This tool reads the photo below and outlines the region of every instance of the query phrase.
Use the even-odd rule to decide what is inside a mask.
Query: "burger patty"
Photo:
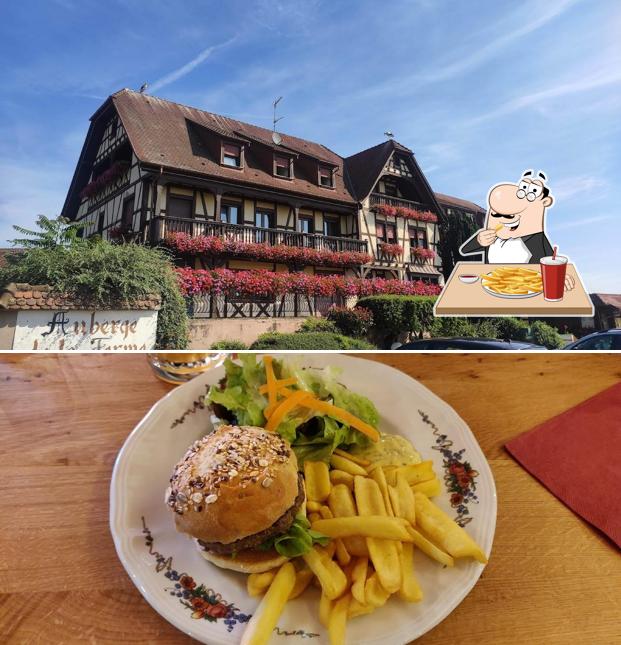
[[[286,533],[292,524],[305,498],[302,475],[298,473],[298,493],[293,505],[278,518],[271,526],[264,530],[233,542],[225,544],[218,542],[207,542],[199,539],[198,542],[203,549],[220,554],[229,554],[246,549],[250,549],[255,548],[270,538]]]

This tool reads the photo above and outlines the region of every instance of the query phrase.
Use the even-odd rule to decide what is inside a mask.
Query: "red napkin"
[[[505,447],[519,463],[571,509],[607,535],[621,548],[621,382],[508,442]]]

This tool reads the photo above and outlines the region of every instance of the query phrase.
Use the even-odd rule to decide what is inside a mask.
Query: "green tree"
[[[469,214],[447,214],[439,220],[438,224],[440,233],[438,249],[439,254],[442,260],[442,269],[445,279],[448,279],[456,263],[464,259],[459,252],[460,246],[479,229],[473,216]]]
[[[79,232],[83,229],[83,224],[73,222],[61,216],[51,219],[44,215],[39,215],[36,222],[39,230],[32,230],[17,225],[13,225],[13,229],[25,237],[11,240],[12,245],[27,248],[45,248],[49,249],[57,247],[70,247],[79,240]]]

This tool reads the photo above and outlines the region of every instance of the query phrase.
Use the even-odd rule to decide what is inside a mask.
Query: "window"
[[[394,244],[397,242],[396,225],[392,223],[380,222],[376,222],[376,234],[378,241]]]
[[[333,187],[333,173],[331,167],[319,165],[319,184],[324,187]]]
[[[324,216],[323,229],[323,234],[327,236],[340,237],[340,222],[339,218],[334,217],[330,217]]]
[[[169,194],[167,208],[167,217],[190,219],[193,215],[193,197],[178,195]]]
[[[577,345],[574,349],[583,350],[603,350],[607,351],[619,348],[615,346],[615,338],[616,334],[602,334],[602,335],[591,338],[584,341]]]
[[[124,200],[123,203],[122,217],[121,224],[123,228],[128,229],[133,229],[133,216],[134,196],[132,195]]]
[[[257,209],[255,212],[255,226],[262,228],[274,228],[274,212],[261,209]]]
[[[110,138],[113,139],[116,137],[117,131],[117,121],[116,117],[112,119],[110,126]]]
[[[426,230],[424,229],[413,227],[409,227],[410,247],[413,248],[417,247],[422,248],[428,248],[428,243]]]
[[[298,232],[312,234],[314,231],[313,221],[312,217],[308,216],[300,216],[298,219],[298,223],[297,228]]]
[[[97,233],[100,234],[102,233],[104,229],[105,217],[105,212],[103,211],[99,213],[97,223]]]
[[[280,177],[287,178],[291,178],[292,174],[291,169],[292,164],[291,159],[285,156],[279,155],[274,155],[274,174]]]
[[[221,221],[230,224],[240,224],[240,205],[231,203],[221,203]]]
[[[398,192],[397,188],[396,183],[386,180],[384,182],[384,192],[386,195],[393,196],[398,196]]]
[[[227,144],[223,144],[222,149],[222,164],[227,166],[241,168],[241,148],[239,145]]]

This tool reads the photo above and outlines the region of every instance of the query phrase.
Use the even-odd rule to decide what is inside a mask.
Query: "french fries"
[[[407,481],[405,474],[401,471],[397,471],[396,476],[396,485],[395,489],[396,504],[398,508],[396,512],[397,516],[406,519],[413,527],[415,524],[416,517],[415,508],[415,502],[414,493]]]
[[[277,572],[276,569],[261,573],[253,573],[248,576],[247,581],[247,592],[252,597],[260,596],[264,594],[271,584]]]
[[[436,477],[434,479],[416,484],[411,487],[414,492],[420,492],[429,497],[433,497],[439,495],[441,492],[441,485],[440,481]]]
[[[338,598],[344,593],[347,587],[347,579],[343,571],[336,562],[331,559],[322,558],[320,554],[315,547],[302,556],[307,565],[318,579],[324,595],[331,600]]]
[[[415,496],[416,512],[419,525],[432,540],[452,556],[456,558],[469,556],[482,563],[487,563],[487,558],[480,548],[462,527],[457,524],[438,507],[429,500],[424,494],[417,492]]]
[[[304,471],[306,490],[308,500],[316,502],[324,502],[329,496],[331,485],[327,463],[323,462],[304,461]]]
[[[335,517],[353,517],[357,516],[357,512],[353,496],[349,487],[344,484],[336,484],[331,491],[328,500],[328,504],[332,512]],[[368,550],[365,539],[359,536],[351,536],[343,540],[345,546],[349,553],[354,556],[368,556]],[[352,490],[353,488],[353,475],[352,477]]]
[[[425,461],[418,464],[412,464],[398,468],[396,471],[397,475],[400,471],[409,485],[413,485],[430,480],[434,479],[435,475],[433,471],[433,465],[431,461]]]
[[[413,558],[414,546],[410,543],[403,543],[400,555],[401,559],[402,577],[401,586],[399,590],[399,596],[404,600],[408,602],[419,602],[423,596],[422,591],[414,574],[414,567]]]
[[[351,597],[349,594],[346,594],[335,602],[330,613],[328,624],[328,629],[330,645],[342,645],[345,641],[345,634],[348,611]]]
[[[305,567],[296,572],[296,578],[294,586],[289,596],[288,600],[291,600],[301,595],[309,585],[313,579],[314,575],[312,571],[309,568]]]
[[[241,645],[265,645],[270,639],[273,631],[295,584],[296,578],[295,568],[291,562],[287,562],[281,566],[256,610],[252,616],[241,638]]]
[[[340,484],[345,484],[349,489],[353,491],[354,477],[353,475],[344,471],[336,469],[330,470],[330,480],[333,486]]]
[[[366,538],[370,557],[383,588],[390,593],[394,593],[398,591],[401,585],[401,574],[399,553],[396,541],[371,537]],[[356,477],[354,483],[356,501],[359,513],[361,516],[387,515],[383,498],[379,487],[375,481],[368,478]]]
[[[434,544],[413,527],[409,527],[407,530],[413,539],[414,545],[429,557],[446,566],[450,567],[454,567],[454,559],[448,554]]]
[[[360,557],[356,562],[352,571],[352,582],[351,591],[352,597],[362,605],[365,605],[365,587],[368,570],[368,557]]]
[[[484,287],[496,293],[507,295],[527,295],[533,293],[537,293],[543,290],[542,279],[540,272],[535,270],[521,267],[515,267],[504,266],[495,269],[491,272],[482,276],[481,280]]]
[[[407,524],[400,519],[383,515],[370,515],[363,517],[345,517],[329,519],[321,519],[313,522],[311,528],[331,538],[341,538],[355,536],[405,542],[413,541],[407,530]]]
[[[330,460],[331,466],[336,469],[341,470],[352,475],[367,476],[367,471],[363,467],[349,459],[340,456],[336,454],[333,454]]]
[[[368,460],[352,454],[343,450],[337,448],[334,450],[334,454],[348,459],[361,466],[365,468],[371,465],[371,462]]]

